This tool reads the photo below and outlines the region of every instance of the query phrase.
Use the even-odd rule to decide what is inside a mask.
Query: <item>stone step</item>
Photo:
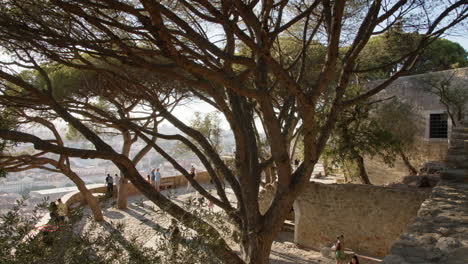
[[[463,169],[468,169],[468,158],[467,158],[463,160],[448,160],[447,162],[450,168]]]
[[[468,139],[468,133],[462,133],[456,132],[452,132],[451,137],[449,137],[453,140],[454,139],[462,139],[464,140]]]
[[[466,149],[463,147],[459,147],[457,148],[449,148],[448,151],[448,156],[453,156],[453,155],[457,156],[459,155],[463,155],[468,157],[468,149]]]
[[[466,153],[461,153],[459,154],[448,154],[447,156],[447,160],[451,161],[454,160],[463,160],[468,159],[468,155],[464,154]]]
[[[441,179],[452,181],[461,182],[468,182],[468,169],[446,169],[442,171],[440,175]]]
[[[468,147],[468,140],[458,139],[451,139],[450,142],[450,146],[457,147]]]
[[[468,127],[464,127],[460,126],[459,128],[458,126],[453,128],[452,129],[452,133],[456,132],[457,133],[468,133]]]

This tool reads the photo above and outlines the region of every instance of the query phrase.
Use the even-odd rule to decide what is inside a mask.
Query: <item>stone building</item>
[[[460,68],[458,69],[407,76],[399,78],[383,91],[376,96],[383,99],[394,96],[400,101],[408,103],[412,105],[418,118],[414,125],[414,128],[418,136],[413,153],[406,153],[410,157],[412,165],[418,168],[423,164],[430,161],[437,161],[446,160],[448,145],[449,141],[448,136],[451,132],[452,128],[452,123],[448,117],[447,109],[438,96],[428,91],[428,85],[434,84],[440,86],[440,82],[447,80],[458,89],[464,89],[468,92],[468,68]],[[365,165],[370,179],[373,184],[382,185],[394,182],[400,182],[404,177],[408,175],[408,171],[402,160],[397,160],[392,168],[388,166],[376,158],[370,157],[365,157]],[[465,105],[465,112],[468,111],[468,99]],[[372,86],[378,84],[376,81]]]
[[[447,154],[448,140],[452,127],[452,123],[449,118],[447,112],[447,107],[443,104],[438,96],[428,91],[428,88],[432,85],[440,86],[442,81],[448,82],[451,87],[455,86],[465,88],[468,94],[468,68],[461,68],[457,69],[409,76],[399,78],[383,91],[378,96],[384,98],[395,96],[401,101],[412,104],[421,120],[414,126],[418,131],[425,157],[429,160],[445,160]],[[465,104],[467,110],[468,108],[468,100]]]

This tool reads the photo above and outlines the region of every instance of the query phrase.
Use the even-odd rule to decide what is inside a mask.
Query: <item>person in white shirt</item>
[[[117,192],[118,193],[120,189],[120,176],[119,178],[118,174],[115,174],[114,178]]]
[[[161,177],[162,177],[160,171],[159,167],[158,169],[157,167],[155,174],[154,185],[157,191],[160,191],[160,187]]]

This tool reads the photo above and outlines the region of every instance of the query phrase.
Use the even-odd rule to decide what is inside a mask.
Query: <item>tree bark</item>
[[[92,211],[94,219],[99,222],[104,221],[104,219],[101,208],[98,201],[96,197],[93,196],[92,192],[88,189],[87,188],[84,182],[77,174],[70,170],[65,170],[64,172],[75,184],[83,197],[84,200],[88,206],[89,206]]]
[[[417,175],[417,171],[415,167],[411,164],[408,158],[401,149],[399,153],[399,154],[408,170],[411,176],[412,175]]]
[[[371,184],[370,180],[368,176],[367,171],[366,171],[363,157],[360,155],[358,155],[356,159],[357,165],[358,165],[359,173],[360,178],[362,183],[365,184]]]
[[[246,264],[268,264],[273,240],[258,234],[253,235],[249,235],[247,239],[242,241],[241,250],[242,254],[242,258],[243,258]]]
[[[120,176],[120,182],[118,187],[117,208],[120,209],[127,209],[128,189],[128,181],[125,174],[121,173]],[[133,143],[129,131],[122,131],[123,140],[122,153],[124,156],[129,157],[131,147]]]

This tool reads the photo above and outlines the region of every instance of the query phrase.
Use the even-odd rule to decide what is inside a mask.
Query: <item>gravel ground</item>
[[[100,232],[105,232],[112,228],[111,226],[122,225],[122,236],[127,239],[135,238],[146,247],[155,247],[161,239],[164,239],[164,234],[168,232],[171,218],[157,210],[157,207],[143,196],[138,195],[129,197],[128,204],[128,209],[122,210],[115,208],[115,201],[108,201],[103,204],[103,212],[106,222],[112,225],[105,224],[99,225],[93,229],[94,235],[99,235]],[[314,264],[318,263],[325,264],[334,263],[334,261],[324,258],[316,251],[298,248],[293,242],[293,233],[289,232],[283,232],[273,244],[270,259],[272,264]],[[177,188],[179,189],[168,191],[163,191],[166,195],[170,195],[176,198],[179,203],[185,201],[190,197],[195,197],[194,193],[189,191],[185,188]],[[83,217],[82,220],[75,225],[75,232],[89,231],[92,224],[91,217]],[[88,216],[92,214],[89,209],[85,207],[83,215]],[[220,210],[215,207],[215,211]]]

